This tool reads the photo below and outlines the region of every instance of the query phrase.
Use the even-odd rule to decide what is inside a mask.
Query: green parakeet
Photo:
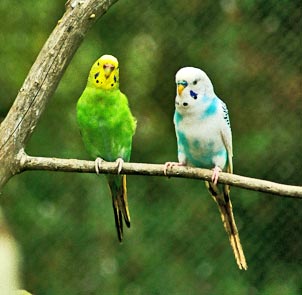
[[[101,165],[100,158],[106,161],[117,161],[118,173],[121,170],[123,161],[129,161],[131,153],[132,140],[136,127],[136,120],[132,115],[128,105],[127,97],[119,90],[119,68],[118,61],[113,55],[102,55],[93,65],[90,71],[86,87],[78,101],[77,106],[77,119],[85,147],[91,157],[96,158],[96,171],[98,174],[98,165]],[[107,179],[110,189],[118,238],[121,243],[123,236],[123,218],[128,228],[130,226],[130,216],[128,207],[126,181],[126,175],[107,175]]]

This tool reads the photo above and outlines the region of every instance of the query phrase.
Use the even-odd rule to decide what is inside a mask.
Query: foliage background
[[[24,287],[35,294],[233,294],[302,294],[302,253],[302,209],[299,201],[233,188],[232,193],[234,212],[249,266],[248,272],[238,271],[216,207],[202,183],[192,180],[135,176],[127,177],[133,228],[126,230],[124,244],[117,243],[108,189],[103,177],[82,174],[39,172],[27,172],[12,179],[1,194],[0,203],[23,253]],[[79,158],[87,159],[75,120],[75,104],[85,86],[87,74],[93,62],[104,53],[111,53],[119,58],[121,71],[121,88],[128,96],[132,110],[138,120],[138,127],[133,146],[132,161],[159,163],[176,159],[176,142],[172,120],[175,94],[174,75],[180,67],[190,65],[199,67],[207,72],[213,83],[217,94],[227,103],[232,123],[235,173],[290,184],[301,185],[301,2],[286,0],[260,0],[182,1],[176,0],[126,1],[116,3],[93,28],[77,52],[47,108],[27,148],[27,152],[32,155]],[[0,41],[0,120],[4,118],[39,51],[64,10],[64,1],[33,1],[0,0]]]

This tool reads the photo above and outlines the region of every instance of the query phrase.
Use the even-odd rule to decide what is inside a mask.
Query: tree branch
[[[96,20],[106,12],[111,5],[118,1],[116,0],[74,0],[66,2],[66,11],[44,45],[17,95],[14,103],[5,119],[0,126],[0,189],[10,177],[19,172],[20,166],[16,158],[19,151],[24,148],[46,106],[47,102],[54,92],[63,74],[73,55],[81,43],[88,30]]]
[[[94,162],[71,159],[63,159],[32,157],[26,155],[23,150],[50,98],[54,92],[67,66],[88,30],[96,20],[106,12],[117,0],[75,0],[67,2],[65,13],[43,47],[22,86],[10,111],[0,126],[0,189],[12,175],[27,170],[44,170],[94,173]],[[267,181],[223,173],[220,174],[219,182],[248,189],[294,198],[302,198],[302,187],[279,184]],[[122,173],[129,174],[164,176],[162,165],[131,163],[125,163]],[[212,171],[204,169],[185,167],[175,167],[169,172],[169,176],[211,180]],[[106,173],[116,173],[115,163],[104,163],[101,172]]]
[[[28,156],[23,150],[19,152],[19,157],[22,171],[31,170],[42,170],[55,171],[72,172],[95,173],[95,165],[94,161],[90,161],[73,159],[45,158],[47,157],[36,157]],[[226,184],[250,190],[273,194],[278,196],[302,199],[302,187],[298,186],[293,186],[276,183],[268,181],[221,172],[219,178],[220,183]],[[158,176],[165,176],[164,171],[164,165],[158,164],[126,163],[124,163],[121,173],[124,174],[135,175]],[[206,169],[187,167],[175,167],[167,172],[169,177],[177,177],[199,179],[211,181],[213,171]],[[112,162],[103,162],[100,169],[100,173],[109,174],[117,174],[116,163]]]

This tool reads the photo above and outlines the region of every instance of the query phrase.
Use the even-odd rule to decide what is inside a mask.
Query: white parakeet
[[[240,269],[247,270],[247,264],[240,241],[238,232],[233,213],[230,197],[230,189],[229,185],[222,185],[217,183],[220,171],[232,173],[233,169],[232,159],[233,155],[232,148],[232,136],[229,117],[227,108],[224,102],[218,98],[214,92],[213,85],[205,72],[197,68],[191,67],[186,67],[179,70],[176,74],[176,80],[177,90],[175,102],[175,106],[174,121],[177,139],[178,151],[178,158],[179,162],[167,162],[165,165],[165,171],[175,165],[185,165],[203,168],[213,169],[212,182],[206,181],[206,185],[210,193],[218,206],[224,226],[229,238],[235,257],[237,263]]]

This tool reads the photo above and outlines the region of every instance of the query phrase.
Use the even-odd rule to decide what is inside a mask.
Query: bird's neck
[[[98,76],[97,79],[94,79],[94,77],[92,73],[90,73],[87,83],[87,87],[91,87],[95,88],[99,90],[110,91],[119,89],[119,82],[118,78],[114,75],[112,74],[107,78],[104,76]]]
[[[200,100],[194,102],[194,104],[192,104],[187,107],[186,107],[182,105],[176,106],[175,114],[176,118],[192,118],[190,119],[196,118],[203,119],[211,116],[215,114],[217,110],[217,102],[218,98],[216,97],[209,97],[205,95],[201,98],[197,98]]]

